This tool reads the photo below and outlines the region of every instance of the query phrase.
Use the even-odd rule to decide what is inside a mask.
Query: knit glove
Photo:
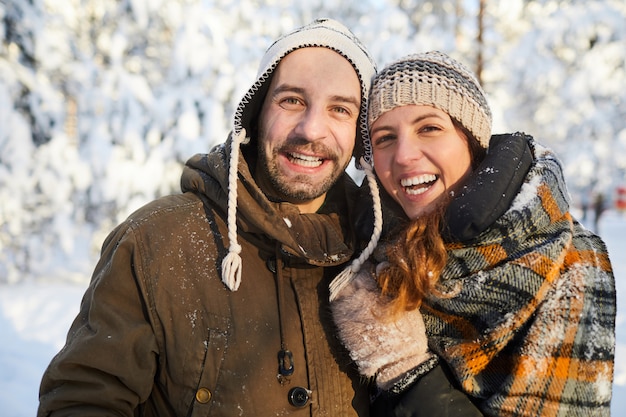
[[[387,391],[400,381],[404,381],[408,372],[420,368],[425,373],[435,365],[429,366],[425,369],[421,365],[427,362],[433,362],[434,356],[428,349],[423,319],[418,309],[402,313],[393,320],[386,316],[383,306],[385,302],[373,277],[374,269],[371,263],[366,263],[350,282],[336,297],[331,303],[331,309],[341,340],[349,351],[361,374],[367,377],[376,377],[376,386]]]

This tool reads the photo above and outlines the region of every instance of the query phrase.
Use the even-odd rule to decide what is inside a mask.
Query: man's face
[[[315,212],[323,203],[326,193],[346,168],[351,158],[355,142],[360,105],[360,83],[354,68],[345,58],[328,48],[308,47],[292,52],[282,59],[275,71],[259,116],[259,134],[258,138],[259,160],[257,167],[257,181],[266,194],[297,204],[302,212]]]

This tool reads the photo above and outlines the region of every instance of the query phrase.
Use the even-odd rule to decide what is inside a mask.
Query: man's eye
[[[358,117],[359,109],[355,107],[349,106],[340,105],[333,108],[333,113],[334,111],[337,115],[337,116],[343,119],[352,119]]]
[[[282,98],[282,103],[292,105],[296,105],[300,103],[300,100],[296,98],[292,97],[288,97],[283,99]]]

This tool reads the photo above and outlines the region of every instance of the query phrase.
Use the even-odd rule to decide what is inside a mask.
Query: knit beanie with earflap
[[[488,148],[492,130],[492,114],[486,99],[485,94],[474,74],[465,66],[442,52],[435,51],[410,55],[387,66],[376,76],[372,82],[368,112],[369,127],[384,113],[396,107],[407,105],[429,105],[443,111],[469,131],[484,148]]]
[[[237,203],[237,176],[238,160],[240,156],[239,146],[249,142],[251,138],[247,136],[252,133],[270,84],[274,71],[284,57],[295,50],[307,47],[324,47],[335,51],[351,63],[359,79],[361,87],[361,101],[355,146],[355,154],[362,155],[361,144],[369,144],[367,117],[367,102],[371,80],[376,72],[376,65],[366,49],[350,30],[340,23],[331,19],[318,19],[309,24],[294,30],[275,41],[267,50],[261,60],[256,80],[240,101],[234,114],[232,134],[229,138],[231,149],[228,179],[228,209],[227,218],[229,245],[229,252],[222,262],[222,280],[230,290],[237,291],[241,281],[241,247],[238,242],[236,217]]]
[[[392,63],[381,70],[373,79],[368,104],[368,123],[370,127],[383,114],[397,107],[408,105],[430,105],[445,112],[469,131],[482,147],[488,148],[491,136],[492,122],[492,114],[483,91],[476,77],[467,67],[443,53],[436,51],[410,55]],[[359,270],[363,263],[375,248],[381,232],[377,227],[382,227],[382,220],[377,217],[379,207],[375,206],[374,231],[370,244],[356,260],[330,283],[330,299],[333,300]],[[364,153],[354,156],[372,165],[373,157],[368,135],[366,143],[359,149]],[[377,189],[370,188],[374,202],[380,202]]]

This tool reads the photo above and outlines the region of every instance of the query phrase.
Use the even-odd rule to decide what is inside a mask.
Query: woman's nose
[[[419,159],[423,156],[423,153],[419,143],[406,135],[400,135],[397,140],[397,144],[396,148],[395,159],[396,163],[401,164],[406,164],[412,161]]]

